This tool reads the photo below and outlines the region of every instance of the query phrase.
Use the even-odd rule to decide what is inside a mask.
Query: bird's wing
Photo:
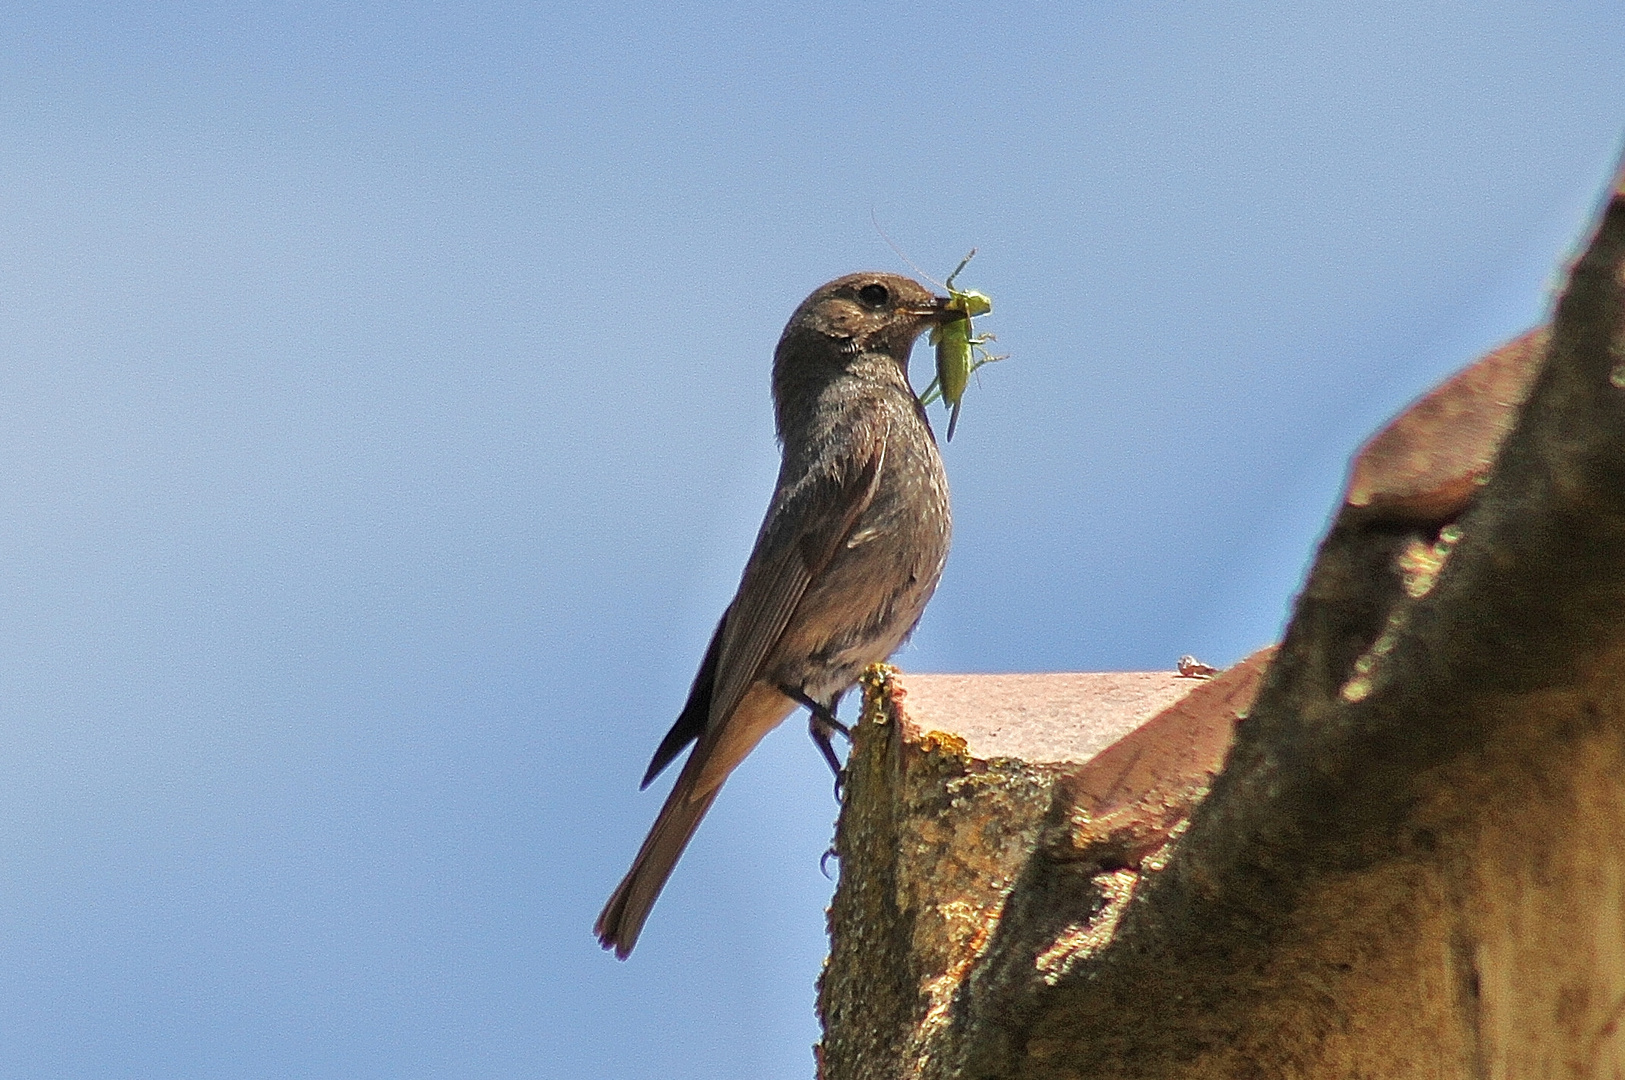
[[[655,752],[639,788],[646,789],[659,773],[665,769],[689,743],[699,738],[704,732],[709,719],[715,683],[715,677],[724,630],[729,616],[725,611],[714,632],[683,709]]]
[[[851,533],[858,519],[873,499],[884,463],[889,425],[882,414],[862,419],[852,428],[856,451],[835,470],[816,471],[780,492],[769,512],[723,627],[707,731],[711,732],[727,722],[753,682],[758,678],[764,661],[776,645],[809,584],[821,573]]]

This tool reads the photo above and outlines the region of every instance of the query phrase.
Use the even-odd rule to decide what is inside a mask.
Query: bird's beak
[[[951,298],[945,297],[934,297],[930,305],[922,308],[913,309],[911,313],[929,322],[938,324],[951,321],[963,314],[957,307],[953,307]]]

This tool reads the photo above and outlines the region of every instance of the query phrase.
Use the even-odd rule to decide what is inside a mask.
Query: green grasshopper
[[[951,412],[946,439],[952,440],[969,377],[982,366],[1007,357],[990,355],[985,346],[995,335],[973,336],[973,318],[992,312],[991,300],[979,291],[954,289],[954,284],[959,274],[976,254],[974,247],[949,276],[944,286],[950,297],[949,309],[963,314],[932,329],[930,337],[935,349],[937,374],[920,399],[922,405],[927,405],[940,398]]]

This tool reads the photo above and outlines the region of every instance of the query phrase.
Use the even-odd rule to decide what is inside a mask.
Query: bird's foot
[[[845,783],[845,770],[833,748],[831,734],[838,732],[850,742],[851,738],[849,728],[830,717],[823,717],[814,712],[809,722],[809,733],[834,774],[834,791],[837,802],[841,802]]]
[[[810,710],[809,734],[831,769],[835,779],[835,798],[840,802],[844,787],[844,768],[832,745],[832,735],[838,733],[850,744],[852,740],[851,729],[835,716],[834,707],[838,702],[839,696],[828,705],[813,699],[800,689],[788,686],[779,686],[780,692]]]

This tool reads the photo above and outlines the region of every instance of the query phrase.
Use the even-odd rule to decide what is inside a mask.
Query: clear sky
[[[1544,316],[1554,275],[1581,236],[1625,131],[1625,11],[1616,3],[632,4],[32,4],[0,8],[0,1077],[809,1077],[827,881],[818,870],[836,812],[827,771],[796,719],[731,780],[626,964],[601,953],[588,928],[663,797],[635,786],[735,585],[777,470],[767,389],[770,351],[793,306],[823,280],[860,268],[907,270],[871,227],[871,211],[919,265],[942,277],[973,244],[982,251],[960,282],[991,294],[1003,362],[972,387],[947,462],[955,494],[956,546],[940,590],[900,666],[951,671],[1169,668],[1182,652],[1224,664],[1275,638],[1358,441],[1431,382]]]

